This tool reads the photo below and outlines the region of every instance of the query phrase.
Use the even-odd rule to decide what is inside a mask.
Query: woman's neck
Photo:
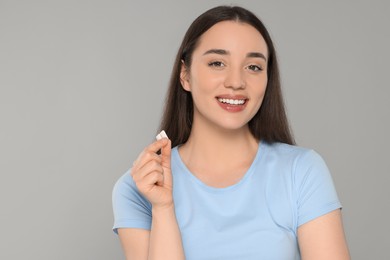
[[[190,136],[187,142],[180,147],[179,152],[184,162],[190,170],[209,171],[206,169],[212,169],[217,172],[222,172],[228,169],[241,168],[248,168],[253,161],[258,149],[258,140],[255,139],[247,126],[237,130],[229,130],[212,127],[204,127],[200,128],[195,125],[194,124]]]

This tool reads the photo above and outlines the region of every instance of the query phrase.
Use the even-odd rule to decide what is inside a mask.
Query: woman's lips
[[[221,108],[222,108],[227,111],[232,112],[239,112],[245,109],[248,99],[244,97],[229,97],[218,96],[216,99]]]

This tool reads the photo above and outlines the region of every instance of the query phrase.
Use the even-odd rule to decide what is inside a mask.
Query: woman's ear
[[[185,64],[183,60],[182,59],[181,64],[180,81],[183,88],[185,90],[189,92],[191,91],[190,85],[189,82],[189,72],[186,65]]]

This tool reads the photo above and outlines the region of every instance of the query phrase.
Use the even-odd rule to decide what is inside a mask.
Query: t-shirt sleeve
[[[295,172],[295,190],[297,198],[297,227],[316,218],[342,207],[337,195],[336,190],[331,175],[327,166],[321,156],[313,150],[310,150],[305,153],[297,160]]]
[[[118,179],[113,189],[112,196],[112,201],[114,217],[114,223],[113,230],[116,234],[118,228],[138,228],[150,230],[151,226],[151,205],[149,201],[144,197],[140,194],[130,174],[130,170]]]

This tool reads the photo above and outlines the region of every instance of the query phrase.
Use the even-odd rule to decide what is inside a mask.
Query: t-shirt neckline
[[[219,188],[207,185],[192,173],[183,162],[178,150],[179,145],[172,149],[172,154],[175,158],[174,162],[177,162],[180,169],[190,180],[203,189],[209,192],[215,193],[219,193],[229,191],[236,189],[242,185],[253,174],[255,166],[264,156],[261,155],[264,153],[265,146],[266,146],[264,142],[260,141],[258,145],[257,151],[255,157],[250,166],[241,179],[235,183],[226,187]]]

